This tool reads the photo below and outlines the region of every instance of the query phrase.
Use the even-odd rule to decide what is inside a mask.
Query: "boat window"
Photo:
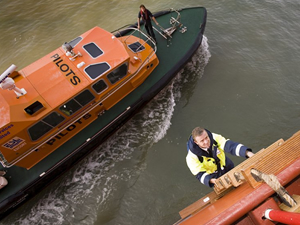
[[[133,43],[127,46],[132,50],[132,51],[136,53],[136,52],[140,52],[144,50],[145,48],[143,45],[138,42],[134,42],[136,43]]]
[[[34,141],[38,139],[44,135],[52,129],[61,123],[65,118],[60,114],[56,112],[54,112],[52,113],[28,129],[29,134],[32,140]]]
[[[85,91],[75,97],[75,100],[82,106],[86,105],[87,104],[93,100],[94,99],[94,95],[88,90],[85,90]]]
[[[105,63],[101,63],[90,65],[84,69],[87,74],[88,74],[90,78],[94,80],[95,79],[97,78],[104,73],[110,69],[110,67],[108,63],[104,62]]]
[[[71,100],[70,101],[66,103],[62,106],[60,108],[61,111],[68,116],[72,115],[73,113],[77,111],[81,108],[79,104],[73,99]]]
[[[107,85],[104,80],[99,80],[99,81],[92,86],[92,87],[98,94],[105,90],[108,86]]]
[[[82,39],[82,37],[78,37],[72,40],[67,44],[69,44],[74,48]]]
[[[68,116],[72,115],[74,113],[84,106],[90,102],[95,98],[93,94],[88,90],[85,90],[74,98],[67,102],[62,106],[59,108],[62,112]]]
[[[103,51],[94,43],[90,43],[83,46],[84,49],[91,57],[96,58],[103,54]]]
[[[65,119],[62,115],[56,112],[54,112],[52,113],[48,116],[43,119],[44,122],[45,120],[45,122],[53,127],[57,126],[60,123]]]
[[[118,81],[122,78],[127,75],[128,67],[127,63],[125,63],[107,75],[107,77],[112,84],[116,83]]]
[[[29,106],[24,109],[27,114],[32,115],[38,111],[43,108],[42,102],[41,104],[39,101],[37,101],[35,102]]]

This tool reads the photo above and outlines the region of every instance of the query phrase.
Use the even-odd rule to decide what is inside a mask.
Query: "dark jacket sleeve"
[[[215,185],[209,182],[211,180],[209,179],[216,178],[217,178],[217,174],[216,173],[208,174],[204,172],[199,172],[196,176],[196,177],[200,182],[209,187],[213,187]]]
[[[239,156],[247,158],[246,157],[246,151],[249,150],[247,151],[252,151],[251,149],[239,143],[229,140],[227,140],[225,144],[224,151],[236,156]]]
[[[149,18],[152,18],[153,16],[154,15],[150,12],[152,11],[147,10],[147,11]]]

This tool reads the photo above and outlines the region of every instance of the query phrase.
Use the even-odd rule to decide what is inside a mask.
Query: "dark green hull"
[[[0,168],[7,172],[5,176],[8,181],[8,185],[0,190],[0,220],[12,211],[19,205],[35,195],[64,172],[69,169],[103,142],[164,88],[173,78],[187,63],[201,44],[206,22],[206,9],[202,7],[196,7],[194,8],[186,8],[179,11],[181,15],[181,23],[188,28],[185,33],[180,33],[177,29],[169,42],[156,32],[156,37],[158,44],[157,55],[160,63],[146,81],[107,112],[96,120],[90,125],[38,164],[29,170],[14,166],[10,168]],[[155,13],[155,17],[161,26],[165,28],[170,27],[170,16],[171,10]],[[176,17],[176,15],[171,16]]]

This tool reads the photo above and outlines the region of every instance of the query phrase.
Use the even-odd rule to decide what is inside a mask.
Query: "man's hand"
[[[254,153],[250,151],[246,151],[246,156],[250,158],[251,157],[255,154]]]
[[[210,183],[215,184],[217,179],[213,178],[211,180],[210,178]]]

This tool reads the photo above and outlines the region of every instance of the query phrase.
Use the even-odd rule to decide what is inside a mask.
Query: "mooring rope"
[[[289,194],[286,190],[280,183],[275,175],[271,174],[265,174],[255,169],[251,169],[251,173],[255,180],[259,182],[261,182],[263,181],[271,187],[280,197],[282,199],[284,203],[290,207],[296,206],[297,204],[297,203]]]

